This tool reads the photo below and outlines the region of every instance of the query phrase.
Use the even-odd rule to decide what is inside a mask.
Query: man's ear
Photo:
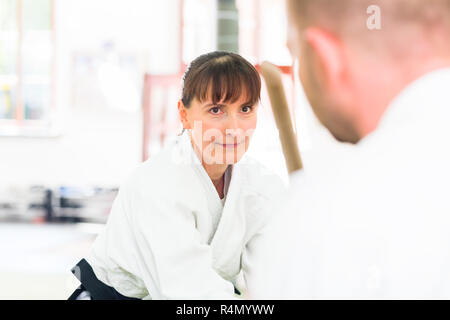
[[[324,73],[320,79],[326,83],[321,84],[333,88],[337,88],[341,85],[345,75],[345,60],[343,49],[340,41],[331,33],[319,28],[311,27],[305,30],[305,39],[311,48],[311,52],[316,58],[315,60],[320,63]]]
[[[182,101],[183,100],[179,100],[178,103],[178,110],[180,119],[182,123],[183,129],[191,129],[189,122],[187,118],[187,110]]]

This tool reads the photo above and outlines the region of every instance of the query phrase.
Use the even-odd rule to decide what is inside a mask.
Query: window
[[[53,0],[0,0],[0,135],[27,135],[37,129],[44,129],[49,127],[51,120],[51,112],[54,107],[54,45]]]
[[[267,60],[275,64],[283,66],[288,66],[293,63],[286,45],[286,23],[285,2],[280,0],[267,0],[263,1],[257,0],[236,0],[236,5],[239,12],[239,53],[255,64]]]

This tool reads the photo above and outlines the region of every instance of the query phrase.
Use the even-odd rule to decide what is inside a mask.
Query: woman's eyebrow
[[[213,104],[215,103],[208,103],[204,105],[203,108],[212,107],[212,106],[219,107],[223,107],[227,106],[227,104],[219,103]],[[249,102],[247,103],[245,103],[240,106],[242,107],[251,106],[255,105],[255,103]]]
[[[217,104],[213,103],[209,103],[203,106],[204,108],[214,106],[220,106],[218,107],[222,106],[226,106],[225,104],[215,103]]]

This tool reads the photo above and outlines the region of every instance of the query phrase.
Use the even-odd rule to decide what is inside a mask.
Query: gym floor
[[[39,224],[17,223],[0,223],[0,282],[1,286],[0,299],[67,299],[79,284],[78,280],[73,276],[70,270],[79,260],[88,254],[92,243],[104,225],[80,223],[76,224]]]

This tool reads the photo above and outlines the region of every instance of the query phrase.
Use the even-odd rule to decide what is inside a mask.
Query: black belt
[[[83,258],[76,266],[71,269],[71,271],[77,278],[81,282],[81,286],[69,297],[69,300],[75,300],[81,292],[85,290],[89,292],[92,300],[141,300],[137,298],[128,297],[124,296],[117,291],[113,288],[100,281],[96,276],[92,268],[88,262]]]
[[[113,288],[100,281],[96,276],[92,268],[88,262],[83,258],[76,266],[71,269],[71,271],[77,278],[81,282],[81,286],[72,293],[68,300],[74,300],[85,290],[89,292],[92,300],[141,300],[141,299],[129,297],[124,296],[117,291]],[[239,295],[241,294],[235,286],[234,293]]]

